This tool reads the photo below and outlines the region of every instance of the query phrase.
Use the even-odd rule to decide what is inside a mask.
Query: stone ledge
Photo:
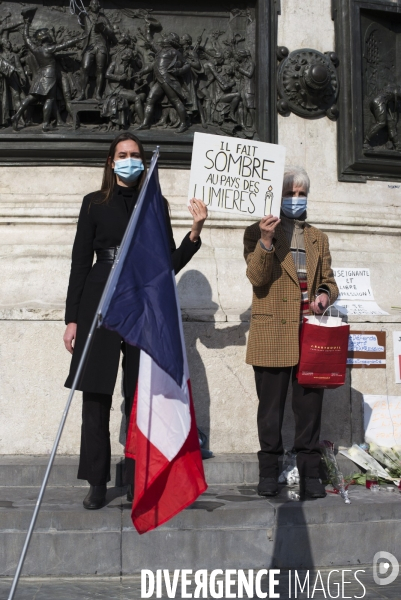
[[[0,321],[64,321],[64,308],[56,307],[27,306],[25,307],[0,307]],[[216,310],[215,308],[209,309],[191,309],[181,308],[183,322],[249,322],[250,312],[240,313],[237,308],[233,311],[226,311],[222,309]]]
[[[20,224],[25,223],[70,224],[76,224],[81,203],[75,200],[67,202],[48,201],[8,202],[0,202],[0,223],[7,223]],[[340,218],[332,215],[324,219],[317,210],[316,215],[312,213],[307,221],[323,231],[345,233],[356,233],[374,235],[401,235],[401,229],[400,220],[391,218],[385,219],[381,216],[377,218],[365,218],[353,215],[344,215]],[[209,214],[205,228],[217,228],[242,229],[259,219],[251,215],[228,215],[225,213],[214,212]],[[184,204],[171,202],[172,225],[178,227],[190,227],[192,219]]]
[[[221,453],[203,461],[205,475],[208,485],[257,484],[259,475],[257,453]],[[49,459],[49,455],[28,455],[2,454],[0,458],[0,487],[15,488],[26,488],[38,486],[42,483]],[[49,478],[48,487],[60,487],[64,486],[87,487],[87,481],[77,480],[77,474],[79,459],[79,455],[57,455]],[[122,485],[123,455],[114,455],[111,459],[111,482],[108,487],[114,484],[118,486]],[[336,458],[340,469],[344,476],[348,476],[360,471],[359,466],[340,454],[336,454]]]
[[[41,307],[24,307],[20,308],[0,308],[0,321],[64,321],[64,309],[48,307],[49,308]]]
[[[249,308],[241,312],[237,309],[225,309],[221,308],[217,310],[214,308],[209,309],[191,308],[187,308],[183,307],[181,310],[183,322],[224,323],[249,323],[251,314]],[[0,307],[0,321],[64,321],[64,307],[44,306],[25,306],[21,307]],[[396,314],[368,316],[370,315],[356,316],[349,316],[347,321],[350,325],[357,324],[371,323],[375,324],[386,323],[401,323],[401,310]]]

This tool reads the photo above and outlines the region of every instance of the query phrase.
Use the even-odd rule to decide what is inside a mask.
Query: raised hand
[[[272,245],[276,227],[280,222],[280,218],[269,215],[262,218],[259,224],[260,229],[261,233],[261,240],[264,245],[268,248]]]
[[[189,210],[193,218],[193,224],[191,228],[191,232],[190,237],[191,241],[196,242],[199,237],[204,223],[208,215],[208,211],[206,205],[202,200],[198,199],[192,198],[188,207]]]

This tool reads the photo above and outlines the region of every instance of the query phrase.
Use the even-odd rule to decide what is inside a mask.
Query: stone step
[[[142,569],[237,569],[278,567],[294,569],[369,564],[378,550],[386,550],[401,560],[401,535],[399,524],[401,517],[401,498],[398,492],[372,492],[361,487],[353,486],[350,493],[352,504],[347,506],[339,496],[330,493],[326,498],[313,501],[295,502],[288,499],[288,488],[283,487],[277,497],[268,499],[257,496],[255,485],[245,484],[213,485],[190,507],[156,530],[139,537],[130,519],[131,506],[126,502],[124,488],[109,488],[106,507],[98,511],[86,511],[81,504],[86,491],[79,487],[48,487],[22,574],[32,576],[129,575],[137,573]],[[37,497],[37,487],[0,487],[0,576],[13,576]]]
[[[222,454],[203,461],[206,477],[209,483],[214,484],[247,483],[254,483],[258,481],[258,471],[257,458],[255,454]],[[48,456],[23,456],[1,455],[0,460],[0,486],[37,486],[41,484],[44,476],[49,458]],[[77,480],[78,456],[57,456],[49,478],[49,486],[88,486],[85,481]],[[122,486],[123,456],[113,456],[111,463],[111,485]]]
[[[235,483],[240,484],[245,483],[252,484],[258,482],[258,466],[256,454],[221,454],[203,461],[206,478],[209,484],[228,484]],[[48,461],[48,456],[26,456],[0,455],[0,486],[12,487],[17,486],[40,486],[44,476]],[[85,481],[77,480],[78,456],[57,456],[49,478],[49,486],[88,486]],[[123,456],[113,456],[111,466],[111,485],[122,486],[122,476]],[[346,458],[338,453],[337,460],[340,468],[345,476],[353,474],[360,469]]]

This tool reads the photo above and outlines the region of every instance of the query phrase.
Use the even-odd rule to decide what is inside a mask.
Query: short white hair
[[[293,187],[294,185],[298,187],[304,187],[308,195],[310,187],[310,180],[308,175],[304,168],[297,166],[288,166],[285,167],[283,183],[283,192]]]

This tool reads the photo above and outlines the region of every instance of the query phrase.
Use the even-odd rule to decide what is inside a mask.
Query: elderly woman
[[[283,452],[281,430],[288,385],[292,381],[292,406],[295,418],[295,442],[302,497],[325,497],[325,489],[319,478],[320,453],[319,448],[323,389],[303,388],[296,379],[296,367],[299,360],[299,331],[303,316],[311,313],[322,314],[327,307],[337,299],[338,291],[331,267],[331,259],[327,235],[306,222],[307,199],[310,183],[307,173],[301,167],[287,167],[284,177],[280,219],[269,215],[247,228],[244,237],[244,254],[247,265],[247,276],[253,286],[252,314],[246,361],[253,366],[259,403],[257,419],[260,448],[258,454],[260,475],[258,493],[263,496],[275,496],[278,491],[278,458]]]

